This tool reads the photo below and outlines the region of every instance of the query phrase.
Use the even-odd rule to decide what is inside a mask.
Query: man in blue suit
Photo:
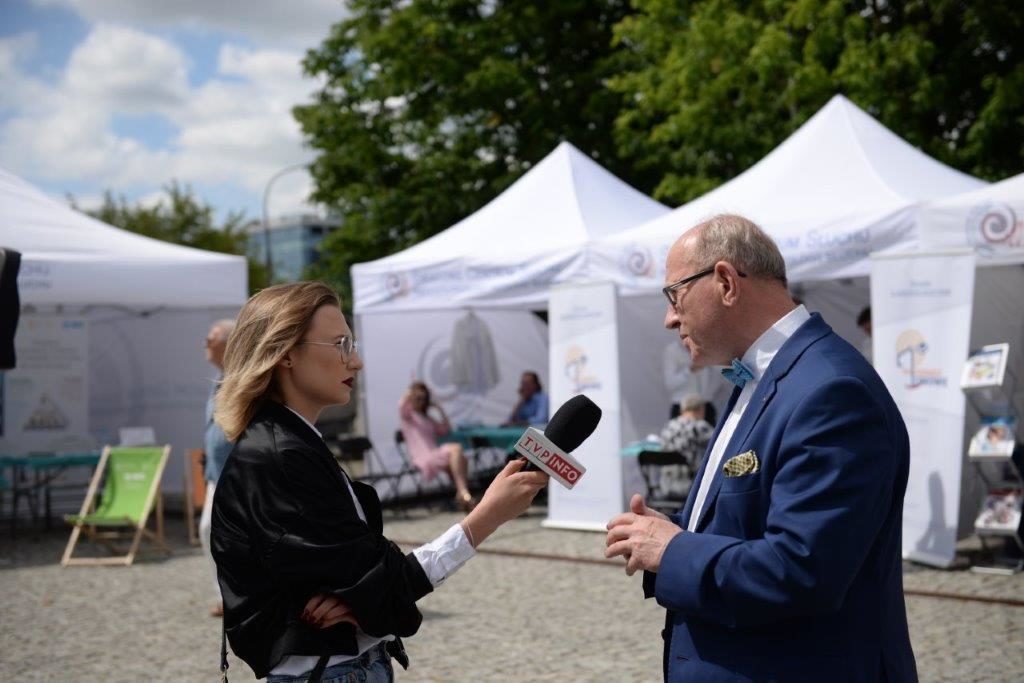
[[[672,247],[667,258],[667,328],[676,329],[697,366],[730,365],[724,374],[736,384],[682,512],[668,517],[646,507],[639,494],[631,500],[630,511],[609,521],[607,556],[627,558],[626,574],[644,569],[644,592],[667,609],[664,660],[667,681],[914,681],[916,668],[908,633],[901,572],[902,507],[909,467],[909,443],[902,417],[883,383],[859,352],[835,334],[820,316],[794,304],[788,292],[783,258],[770,236],[740,216],[715,216],[685,233]]]

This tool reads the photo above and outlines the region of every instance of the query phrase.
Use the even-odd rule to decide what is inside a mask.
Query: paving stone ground
[[[426,620],[419,634],[406,641],[413,668],[396,676],[403,683],[438,681],[660,681],[660,631],[664,612],[653,602],[640,599],[640,576],[626,577],[620,566],[603,563],[603,535],[541,528],[542,510],[536,510],[503,528],[483,545],[486,550],[419,604]],[[216,681],[219,652],[219,622],[207,615],[211,600],[207,566],[198,549],[185,544],[183,526],[172,521],[167,530],[175,551],[170,558],[145,560],[130,568],[58,567],[66,533],[20,533],[14,542],[4,533],[0,546],[0,681]],[[923,591],[979,598],[1024,600],[1024,575],[994,576],[971,573],[963,559],[956,570],[938,570],[907,564],[905,578],[911,635],[922,681],[1024,681],[1024,607],[917,595]],[[385,534],[399,542],[427,541],[459,519],[455,514],[420,511],[388,517]],[[231,681],[253,680],[252,672],[232,657]]]

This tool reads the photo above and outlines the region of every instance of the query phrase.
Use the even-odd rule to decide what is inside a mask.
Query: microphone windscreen
[[[547,438],[566,453],[572,452],[594,431],[601,418],[602,411],[596,404],[587,397],[581,394],[573,397],[567,401],[558,409],[545,428],[544,433]]]

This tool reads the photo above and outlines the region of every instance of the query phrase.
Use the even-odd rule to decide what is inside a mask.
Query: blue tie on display
[[[742,389],[747,381],[752,380],[754,376],[751,370],[738,359],[731,360],[731,368],[725,368],[721,371],[724,377],[733,383],[738,387]]]

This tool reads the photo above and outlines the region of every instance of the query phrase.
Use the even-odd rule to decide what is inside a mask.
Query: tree
[[[228,254],[247,255],[247,237],[244,212],[231,211],[220,226],[214,224],[214,207],[195,196],[191,186],[183,186],[172,180],[164,189],[167,196],[166,202],[162,199],[152,206],[129,203],[123,195],[117,196],[110,190],[105,191],[101,207],[85,212],[105,223],[132,232],[171,243]],[[255,291],[267,284],[264,265],[248,258],[248,271],[250,291]],[[72,208],[78,208],[73,197],[68,197]]]
[[[611,51],[612,27],[628,13],[627,0],[504,1],[472,2],[465,0],[355,0],[349,4],[352,17],[334,26],[325,42],[305,56],[305,72],[325,81],[313,104],[297,107],[294,112],[311,146],[320,152],[312,167],[315,189],[312,198],[335,209],[346,221],[322,246],[321,266],[313,272],[348,293],[348,266],[389,254],[443,230],[492,199],[563,140],[570,141],[611,170],[647,190],[655,179],[639,177],[619,161],[609,132],[619,109],[618,97],[603,85],[616,68]]]
[[[615,30],[616,45],[622,49],[623,72],[611,80],[611,89],[623,96],[624,107],[616,122],[615,134],[620,153],[640,169],[663,176],[654,193],[661,200],[682,203],[704,193],[748,168],[809,118],[835,93],[842,93],[924,152],[964,171],[990,179],[1006,177],[1024,169],[1024,62],[1020,48],[1024,17],[1015,2],[1003,0],[633,0],[638,13],[625,18]]]

